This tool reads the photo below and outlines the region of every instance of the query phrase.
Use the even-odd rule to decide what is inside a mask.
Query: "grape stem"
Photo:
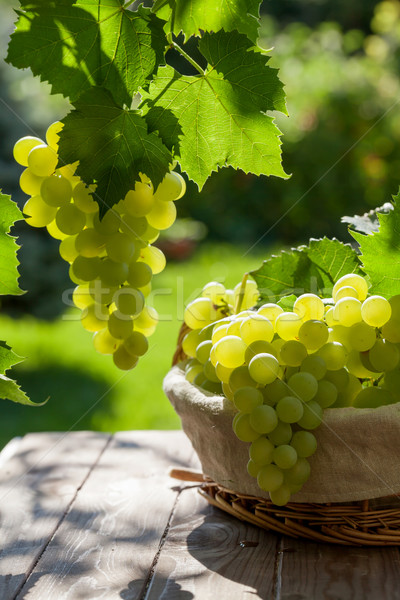
[[[240,311],[242,304],[245,292],[245,289],[246,285],[249,275],[248,273],[245,273],[242,279],[241,285],[236,301],[235,307],[234,314],[238,314]]]
[[[174,48],[176,50],[194,67],[201,75],[205,75],[205,72],[199,64],[189,55],[175,42],[171,40],[170,43],[170,47]]]

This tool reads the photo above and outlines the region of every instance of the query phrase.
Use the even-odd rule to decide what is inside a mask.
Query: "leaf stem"
[[[204,69],[191,57],[175,42],[171,40],[171,47],[172,47],[180,53],[192,66],[202,75],[206,74],[205,73]]]
[[[238,314],[240,312],[245,292],[246,284],[247,281],[249,276],[249,273],[245,273],[242,279],[241,286],[237,297],[236,302],[234,309],[234,314]]]

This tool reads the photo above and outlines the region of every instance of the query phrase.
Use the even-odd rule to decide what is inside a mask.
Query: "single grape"
[[[68,235],[74,235],[79,233],[84,227],[86,223],[86,219],[85,214],[81,211],[73,204],[68,204],[59,208],[56,215],[56,224],[60,231]]]
[[[396,369],[385,373],[384,381],[382,387],[390,392],[395,398],[398,402],[400,399],[400,370]]]
[[[108,318],[108,312],[109,311],[105,312],[100,305],[94,303],[89,305],[82,311],[81,320],[83,326],[86,330],[94,332],[98,331],[106,327]]]
[[[301,430],[294,433],[291,441],[291,445],[296,451],[298,457],[307,458],[315,453],[317,446],[317,441],[314,435],[308,431]]]
[[[185,181],[181,175],[175,171],[171,171],[166,174],[163,180],[159,185],[154,195],[156,199],[164,201],[175,201],[181,198],[184,194],[186,190],[186,185]]]
[[[34,174],[40,177],[46,177],[51,175],[57,167],[58,159],[57,153],[51,148],[45,144],[37,145],[28,153],[28,166],[32,172]]]
[[[194,357],[196,356],[196,351],[197,347],[200,343],[206,339],[205,335],[203,334],[201,329],[195,329],[188,332],[184,337],[182,341],[182,348],[184,352],[187,356]]]
[[[114,353],[120,345],[121,341],[116,339],[111,336],[107,328],[105,328],[93,334],[93,344],[96,351],[102,354],[106,355],[110,355]]]
[[[291,395],[295,396],[301,399],[302,401],[307,402],[313,398],[317,392],[318,388],[318,382],[312,374],[300,371],[300,372],[293,374],[288,380],[288,386],[290,390]]]
[[[382,336],[388,341],[395,343],[400,343],[400,317],[395,317],[390,318],[382,327]]]
[[[284,477],[282,472],[277,465],[269,464],[262,467],[259,472],[257,478],[257,482],[259,487],[264,491],[273,492],[279,488],[280,488],[284,481]]]
[[[249,364],[249,371],[251,376],[255,381],[264,385],[273,382],[277,378],[279,371],[279,361],[271,354],[265,353],[261,353],[252,358]]]
[[[299,421],[303,415],[304,409],[304,404],[299,398],[292,396],[285,396],[279,400],[276,406],[276,411],[278,416],[280,420],[286,423],[295,423]]]
[[[361,359],[363,354],[353,349],[349,354],[346,363],[346,367],[349,372],[358,378],[363,379],[370,378],[374,378],[377,374],[365,367]]]
[[[299,457],[296,464],[290,469],[285,470],[284,476],[285,484],[292,485],[301,485],[305,483],[309,479],[311,472],[311,468],[309,463],[306,458]]]
[[[128,283],[133,287],[143,287],[149,283],[150,283],[153,274],[151,268],[146,263],[142,262],[130,262],[129,267],[127,278]]]
[[[209,282],[204,286],[202,290],[201,295],[203,297],[209,298],[212,302],[216,304],[220,304],[225,298],[226,290],[224,285],[218,282]]]
[[[315,429],[320,425],[322,421],[323,411],[322,406],[313,399],[304,405],[304,410],[303,415],[298,421],[298,425],[304,429],[311,430]]]
[[[33,196],[40,195],[41,187],[44,178],[34,175],[31,170],[27,167],[22,173],[19,180],[19,185],[22,191],[28,195]]]
[[[250,424],[254,430],[262,434],[267,434],[273,431],[276,427],[278,423],[278,418],[276,412],[274,408],[270,406],[262,404],[262,405],[257,406],[251,411],[250,418]]]
[[[61,241],[59,247],[59,252],[61,257],[68,263],[72,263],[78,255],[75,245],[76,241],[76,236],[69,236]]]
[[[215,365],[216,374],[221,382],[227,384],[229,383],[230,376],[233,370],[222,365],[217,361]],[[210,362],[212,362],[211,359]]]
[[[114,338],[119,339],[125,339],[129,337],[132,333],[133,329],[133,322],[131,318],[127,316],[122,314],[118,311],[110,312],[108,323],[108,328],[109,332]],[[124,351],[128,353],[127,349]]]
[[[258,406],[263,404],[263,396],[260,390],[253,387],[243,387],[234,392],[233,401],[236,408],[240,411],[246,413],[251,413]]]
[[[398,366],[400,358],[400,353],[398,348],[395,344],[383,339],[378,339],[369,351],[369,360],[373,368],[378,372],[390,371],[394,369]]]
[[[166,265],[166,261],[165,257],[163,253],[160,249],[153,246],[146,246],[140,250],[139,261],[143,261],[148,264],[154,274],[158,274],[162,272]]]
[[[272,405],[276,404],[281,398],[285,396],[290,395],[290,392],[287,383],[282,380],[277,378],[271,383],[266,385],[264,389],[264,396],[268,399],[268,403]]]
[[[15,144],[13,150],[13,155],[16,162],[23,166],[28,167],[28,156],[31,150],[37,146],[43,145],[43,141],[40,138],[32,136],[26,136],[19,139]]]
[[[327,372],[326,364],[322,357],[316,355],[312,355],[306,357],[302,362],[300,367],[300,371],[306,372],[312,374],[317,380],[321,380],[325,376],[326,370]]]
[[[150,337],[154,332],[156,328],[159,319],[158,314],[155,308],[149,306],[145,306],[139,316],[135,320],[135,330],[142,332],[146,337]]]
[[[227,330],[229,326],[229,323],[224,323],[221,325],[217,325],[219,326],[214,327],[211,339],[213,343],[214,344],[215,344],[221,339],[227,335]]]
[[[138,316],[143,309],[145,303],[143,294],[138,290],[134,288],[127,286],[123,286],[119,289],[118,289],[114,295],[113,300],[118,310],[124,315],[129,315],[133,317]]]
[[[323,322],[319,320],[306,320],[301,326],[298,333],[299,341],[310,351],[315,351],[323,345],[328,341],[329,333],[327,325]]]
[[[313,320],[317,320],[321,321],[324,317],[325,311],[324,302],[315,294],[307,293],[298,297],[294,303],[293,310],[303,321]]]
[[[246,365],[242,365],[231,370],[228,383],[233,392],[243,387],[256,387],[257,383],[250,375],[248,367]]]
[[[296,451],[294,447],[287,444],[283,444],[276,447],[273,452],[273,462],[281,469],[287,469],[292,468],[296,464],[298,456]]]
[[[241,322],[240,329],[240,336],[247,345],[259,340],[262,340],[267,342],[271,342],[274,336],[274,330],[270,320],[256,313],[255,314],[246,318]]]
[[[250,415],[247,413],[240,413],[240,415],[233,425],[234,432],[238,439],[244,442],[253,442],[260,437],[260,434],[253,429],[250,424]]]
[[[50,206],[55,207],[59,207],[67,205],[70,203],[72,194],[72,187],[69,180],[61,175],[57,174],[53,174],[43,179],[41,185],[40,192],[44,202]]]
[[[297,313],[293,312],[281,312],[277,317],[275,321],[275,329],[277,333],[283,340],[287,341],[298,337],[299,330],[303,322],[301,318]]]
[[[269,441],[266,437],[262,436],[253,442],[252,443],[249,449],[249,455],[253,462],[260,466],[266,465],[272,463],[272,456],[274,449],[274,444]]]
[[[100,234],[93,228],[88,228],[79,232],[76,238],[75,245],[77,253],[87,258],[99,256],[103,249],[105,245],[105,237]]]
[[[116,367],[122,370],[129,370],[133,368],[137,365],[138,361],[138,357],[133,356],[127,351],[123,345],[121,345],[116,350],[113,355],[113,361]]]
[[[186,379],[191,383],[193,383],[197,375],[201,374],[204,375],[203,371],[203,367],[201,364],[197,363],[192,365],[186,370],[185,375]]]
[[[373,327],[382,327],[390,319],[392,311],[390,303],[383,297],[376,294],[365,299],[361,308],[361,314],[364,322]]]
[[[211,340],[205,340],[198,345],[196,349],[196,357],[197,359],[201,364],[205,364],[209,358],[211,350],[211,349],[213,345]]]
[[[50,207],[45,203],[40,195],[36,195],[31,197],[25,204],[23,208],[23,213],[28,216],[25,221],[30,225],[34,227],[43,227],[47,225],[52,222],[55,217],[56,213],[56,208]]]
[[[265,303],[267,304],[263,304],[258,310],[257,313],[265,317],[273,324],[275,330],[275,321],[278,315],[285,311],[278,305],[273,303]]]
[[[137,331],[133,331],[128,337],[124,339],[123,345],[127,352],[133,356],[143,356],[147,352],[148,348],[148,341],[146,337],[141,333]]]
[[[337,399],[338,395],[338,391],[335,385],[331,382],[325,379],[321,379],[323,380],[318,381],[318,389],[313,399],[316,402],[323,408],[327,408],[335,403]]]
[[[347,387],[349,380],[349,374],[346,368],[343,368],[335,370],[327,370],[324,378],[334,384],[338,391],[343,391]]]
[[[83,309],[92,304],[93,300],[90,295],[88,285],[78,285],[74,290],[72,295],[72,299],[76,307]]]
[[[358,322],[362,321],[361,309],[362,305],[360,301],[354,298],[350,297],[345,297],[340,300],[335,304],[334,311],[334,319],[340,324],[349,327],[354,324]]]
[[[237,336],[228,335],[217,342],[215,346],[215,354],[218,362],[219,362],[226,367],[231,368],[235,368],[243,364],[245,355],[246,346],[244,342]]]
[[[370,386],[362,389],[353,400],[353,406],[356,408],[376,408],[380,406],[388,405],[397,402],[390,392],[390,391],[379,386]]]
[[[51,147],[57,152],[58,150],[58,145],[60,137],[58,135],[65,125],[61,121],[56,121],[49,126],[46,131],[46,140],[47,144]]]
[[[287,444],[291,441],[293,433],[291,425],[282,421],[278,420],[278,423],[273,431],[268,434],[268,438],[274,445],[278,446],[283,444]]]
[[[135,182],[135,190],[130,190],[126,195],[124,201],[126,212],[133,217],[139,217],[147,215],[152,210],[154,203],[154,198],[152,188],[148,184],[141,182]]]
[[[217,315],[216,311],[213,304],[209,298],[197,298],[186,307],[184,314],[184,321],[189,328],[194,329],[200,329],[214,321]]]
[[[146,217],[149,224],[151,226],[158,230],[162,231],[172,226],[176,219],[177,213],[175,204],[172,202],[165,202],[161,200],[154,199],[154,203],[151,211],[146,214]]]
[[[104,286],[118,286],[122,284],[126,281],[128,274],[128,265],[125,263],[115,262],[108,258],[104,258],[106,259],[101,260],[99,266],[98,274]],[[96,260],[94,259],[86,259],[89,260]]]
[[[107,237],[106,244],[105,246],[108,257],[112,260],[116,262],[127,263],[131,260],[135,251],[135,245],[132,239],[128,234],[117,232]]]
[[[359,299],[358,293],[356,289],[354,287],[348,286],[344,286],[340,288],[339,288],[335,295],[335,300],[336,302],[345,297],[352,297],[358,299]]]
[[[328,370],[337,370],[342,368],[346,363],[348,353],[346,349],[343,345],[338,342],[328,342],[317,351],[317,355],[321,357],[324,361],[326,365]]]
[[[349,286],[353,288],[357,291],[359,301],[363,301],[367,297],[368,289],[368,285],[366,281],[362,276],[355,274],[348,274],[341,277],[335,284],[332,291],[332,296],[335,303],[336,301],[336,295],[339,289],[345,286]]]
[[[216,371],[216,367],[212,364],[211,360],[208,359],[204,364],[203,367],[204,373],[208,380],[215,383],[220,383],[221,381]]]
[[[296,367],[301,365],[303,361],[307,356],[307,350],[303,343],[299,341],[295,340],[289,340],[284,343],[280,349],[279,358],[279,362],[284,365],[287,365]]]
[[[348,331],[348,344],[353,348],[358,351],[363,352],[369,350],[374,344],[376,340],[376,332],[375,328],[371,326],[364,322],[360,322],[354,324],[348,328],[346,328]]]
[[[279,488],[270,492],[270,498],[272,503],[278,506],[285,506],[290,500],[291,494],[291,490],[289,486],[283,483]]]
[[[257,478],[259,470],[260,470],[261,466],[256,463],[252,460],[250,459],[247,464],[247,471],[249,475],[255,478]]]
[[[89,282],[97,278],[101,265],[100,261],[98,257],[90,258],[83,257],[78,255],[73,262],[71,266],[72,271],[75,276],[80,280]]]
[[[258,354],[264,353],[271,354],[277,358],[278,358],[278,353],[271,343],[263,340],[257,340],[248,345],[245,353],[245,357],[246,363],[249,363],[252,358]]]

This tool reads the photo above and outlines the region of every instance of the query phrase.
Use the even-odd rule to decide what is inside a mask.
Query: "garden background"
[[[232,288],[247,270],[257,267],[272,251],[306,242],[310,237],[335,236],[344,241],[351,241],[340,216],[364,213],[388,201],[397,190],[400,167],[400,102],[398,70],[400,58],[400,2],[305,0],[264,0],[263,13],[259,44],[265,48],[272,48],[270,65],[280,67],[280,77],[285,84],[290,117],[276,118],[283,133],[283,166],[293,176],[288,180],[251,176],[227,168],[211,177],[200,195],[192,184],[178,206],[179,221],[157,242],[167,254],[168,264],[164,272],[154,278],[153,302],[160,315],[160,325],[150,340],[150,349],[133,371],[120,373],[109,357],[95,353],[90,336],[80,325],[77,311],[69,306],[72,288],[66,264],[58,257],[58,244],[43,230],[35,230],[20,221],[12,232],[19,236],[20,286],[28,292],[20,297],[3,298],[0,319],[0,334],[25,361],[13,368],[13,375],[34,402],[50,398],[43,408],[30,408],[3,401],[0,422],[0,448],[12,437],[28,431],[86,429],[109,431],[146,428],[167,429],[179,427],[179,421],[162,392],[162,380],[169,367],[185,304],[194,298],[206,282],[217,279]],[[12,161],[12,148],[16,140],[25,135],[43,136],[48,125],[66,114],[69,105],[61,97],[49,95],[47,86],[34,79],[29,71],[20,71],[0,61],[0,188],[22,206],[27,199],[17,186],[21,168]],[[18,1],[0,0],[0,53],[4,59]]]

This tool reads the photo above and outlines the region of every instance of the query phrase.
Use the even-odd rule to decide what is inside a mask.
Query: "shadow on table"
[[[182,586],[176,582],[173,578],[156,576],[154,582],[157,590],[162,590],[162,595],[152,595],[153,598],[165,598],[165,600],[191,600],[195,597],[191,592],[182,589]],[[136,580],[131,582],[128,587],[120,592],[120,596],[122,600],[134,600],[137,598],[144,598],[148,592],[147,585],[148,581],[144,579],[142,580]]]

